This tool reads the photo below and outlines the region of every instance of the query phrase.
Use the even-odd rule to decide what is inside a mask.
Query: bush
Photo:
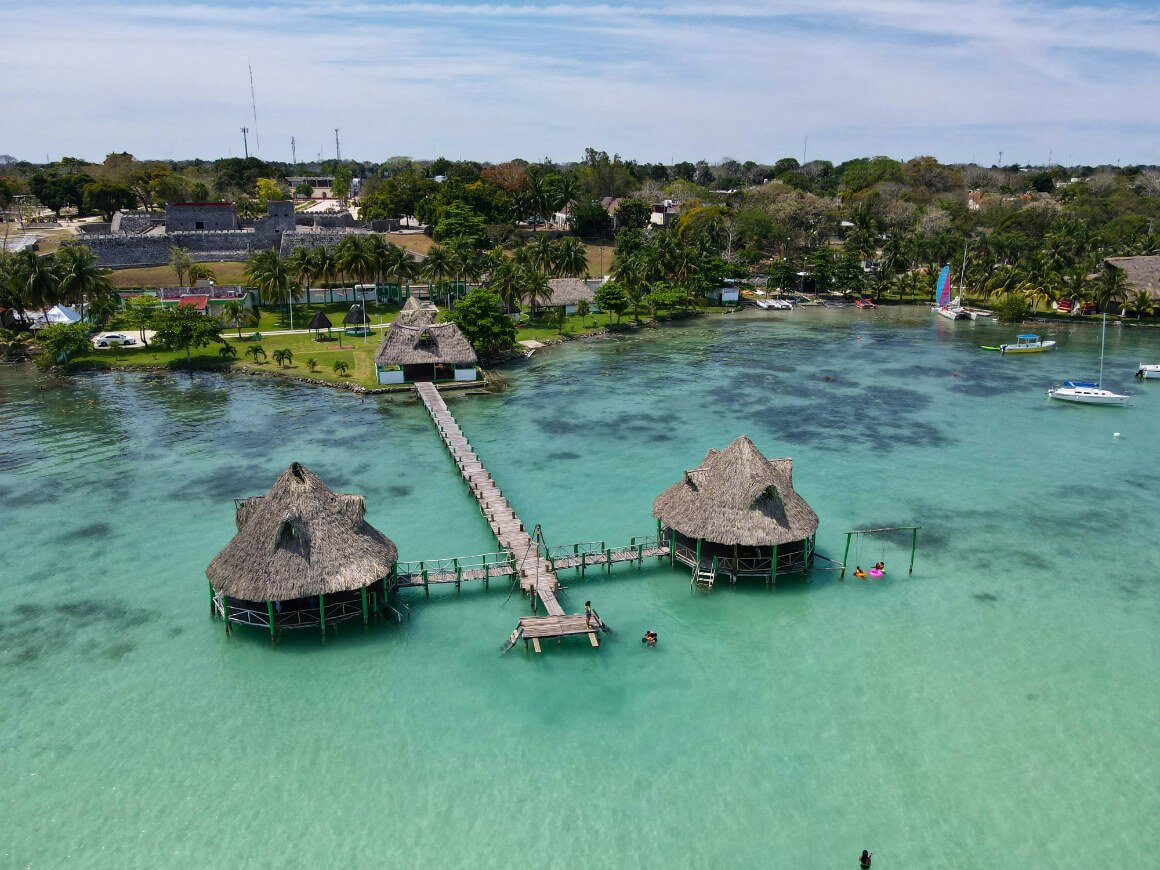
[[[1021,321],[1027,316],[1029,309],[1026,299],[1020,293],[1008,293],[997,303],[994,310],[998,318],[1001,322],[1013,323]]]

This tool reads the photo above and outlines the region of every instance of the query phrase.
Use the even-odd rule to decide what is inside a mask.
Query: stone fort
[[[195,261],[204,262],[245,259],[256,250],[275,249],[285,253],[296,247],[322,245],[332,249],[346,234],[366,231],[349,215],[296,215],[292,201],[269,201],[266,216],[253,221],[239,220],[234,204],[225,202],[171,203],[162,214],[154,212],[123,211],[115,214],[106,232],[87,232],[78,240],[91,249],[103,267],[121,267],[163,265],[170,262],[170,247],[183,247]]]

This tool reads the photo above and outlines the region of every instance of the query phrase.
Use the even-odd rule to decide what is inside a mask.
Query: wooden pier
[[[537,599],[542,604],[547,617],[523,617],[506,648],[510,647],[521,636],[534,641],[539,652],[539,639],[587,633],[593,646],[599,645],[596,635],[598,625],[588,624],[584,615],[567,615],[555,595],[560,585],[552,564],[541,555],[540,546],[525,529],[524,525],[472,448],[434,385],[428,382],[416,383],[416,390],[436,425],[442,439],[468,485],[499,544],[510,554],[511,566],[510,574],[518,578],[521,589],[531,598],[533,613],[537,610]]]

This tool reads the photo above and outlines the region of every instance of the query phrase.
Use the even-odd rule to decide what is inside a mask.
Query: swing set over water
[[[848,565],[848,557],[854,536],[858,536],[859,546],[857,552],[861,552],[861,544],[865,536],[891,533],[896,532],[911,532],[911,542],[910,557],[908,569],[908,575],[913,573],[917,542],[917,534],[922,526],[901,526],[847,531],[846,536],[846,545],[841,563],[839,579],[844,579]],[[884,551],[879,560],[884,562]],[[883,551],[886,546],[883,542]]]

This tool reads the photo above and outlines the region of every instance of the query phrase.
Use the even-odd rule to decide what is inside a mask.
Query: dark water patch
[[[107,523],[99,522],[86,525],[69,532],[64,533],[57,537],[57,541],[64,542],[79,540],[96,540],[105,538],[111,535],[113,531],[112,526]]]
[[[389,496],[396,498],[403,498],[411,495],[413,491],[413,487],[409,485],[399,484],[392,484],[385,486],[383,491]]]
[[[594,426],[589,422],[578,418],[564,417],[540,417],[533,420],[533,424],[543,432],[553,435],[566,435]],[[617,425],[615,422],[605,422],[598,428],[615,429]]]
[[[1039,694],[1035,693],[1027,693],[1024,698],[1029,701],[1034,701],[1039,699]]]
[[[570,451],[557,451],[546,455],[546,458],[550,460],[563,461],[568,461],[577,460],[583,458],[580,454]]]
[[[670,442],[674,439],[669,434],[661,432],[663,433],[656,433],[648,437],[648,441],[661,443],[666,442]]]
[[[104,647],[101,652],[103,658],[110,661],[119,661],[137,648],[136,644],[130,641],[122,640],[118,640]]]
[[[65,489],[63,485],[54,482],[30,480],[25,486],[0,488],[0,502],[12,507],[31,507],[55,503],[65,497]]]
[[[230,502],[233,498],[245,498],[266,493],[272,484],[278,472],[264,474],[249,465],[228,465],[189,479],[171,495],[177,500],[198,499],[218,503]],[[269,445],[261,451],[264,455],[269,452]]]
[[[1140,597],[1140,592],[1138,588],[1128,584],[1122,584],[1117,587],[1124,597],[1129,598],[1136,598]]]
[[[159,614],[149,609],[93,599],[83,599],[49,605],[27,602],[16,604],[8,617],[0,619],[0,662],[15,665],[32,665],[55,654],[74,655],[77,635],[89,629],[98,629],[105,633],[102,640],[95,642],[90,638],[87,642],[92,648],[86,658],[120,659],[136,648],[136,643],[129,635],[156,621]]]
[[[973,599],[981,603],[994,603],[1000,600],[997,595],[987,592],[981,592],[972,594]]]

